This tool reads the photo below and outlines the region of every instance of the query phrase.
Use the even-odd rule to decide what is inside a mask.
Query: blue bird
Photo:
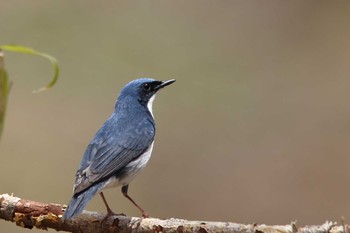
[[[150,158],[153,147],[155,134],[155,123],[152,111],[152,104],[156,94],[162,88],[175,82],[174,79],[166,81],[157,81],[153,79],[145,78],[141,78],[130,82],[123,88],[119,96],[115,105],[115,109],[112,114],[98,131],[87,147],[76,174],[76,178],[73,190],[73,195],[63,215],[62,219],[72,219],[81,213],[93,196],[99,193],[107,209],[107,217],[114,214],[108,205],[104,196],[102,190],[109,187],[122,186],[121,190],[124,196],[130,200],[142,213],[142,217],[148,217],[147,212],[138,205],[128,194],[128,190],[129,184],[135,177],[146,165]]]

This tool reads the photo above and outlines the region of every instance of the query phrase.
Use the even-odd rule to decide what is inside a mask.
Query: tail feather
[[[83,191],[79,193],[73,195],[64,213],[62,218],[63,220],[67,219],[71,219],[82,213],[84,209],[93,196],[102,189],[104,184],[103,183],[99,183],[99,184],[94,185]]]

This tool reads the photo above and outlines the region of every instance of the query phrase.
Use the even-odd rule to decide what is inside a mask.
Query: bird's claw
[[[145,218],[149,218],[149,214],[148,213],[144,211],[143,213],[142,211],[142,217]]]
[[[117,214],[112,211],[109,211],[103,219],[102,218],[101,225],[103,225],[107,222],[110,217],[115,216],[121,216],[125,217],[126,215],[123,213],[121,213]]]

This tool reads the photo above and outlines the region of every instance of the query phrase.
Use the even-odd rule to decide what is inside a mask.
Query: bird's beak
[[[167,86],[175,82],[176,80],[174,79],[172,79],[167,81],[163,81],[157,86],[156,86],[154,90],[157,91],[165,87],[166,86]]]

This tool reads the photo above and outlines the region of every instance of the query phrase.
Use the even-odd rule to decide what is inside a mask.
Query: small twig
[[[297,221],[297,220],[291,222],[292,233],[297,233],[298,231],[298,229],[296,225]]]

